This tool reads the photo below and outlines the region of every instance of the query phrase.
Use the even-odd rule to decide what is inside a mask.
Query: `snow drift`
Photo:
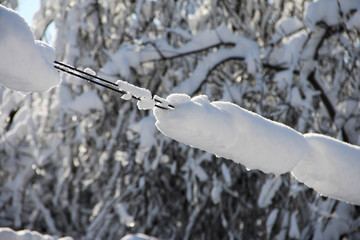
[[[6,8],[0,5],[0,52],[1,56],[0,61],[0,84],[5,87],[24,92],[41,91],[45,91],[59,84],[59,76],[57,72],[53,67],[53,62],[55,59],[54,49],[45,43],[35,39],[33,34],[29,27],[23,18],[14,11]]]

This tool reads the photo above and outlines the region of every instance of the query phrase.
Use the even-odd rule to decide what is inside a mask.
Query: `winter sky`
[[[34,14],[40,7],[40,0],[19,0],[19,6],[17,10],[22,17],[25,18],[25,19],[30,26],[31,26],[32,20],[32,18]]]
[[[25,19],[29,26],[33,25],[32,24],[32,20],[35,13],[40,7],[40,0],[19,0],[19,5],[16,11]],[[54,24],[50,24],[47,31],[46,30],[45,39],[41,39],[52,46],[54,45],[55,33],[55,28]]]

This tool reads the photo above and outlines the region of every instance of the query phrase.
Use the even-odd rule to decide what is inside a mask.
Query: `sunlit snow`
[[[358,185],[360,181],[360,147],[358,146],[348,144],[333,138],[317,134],[304,134],[305,138],[309,144],[309,149],[298,164],[292,171],[293,175],[300,181],[313,188],[321,194],[352,203],[360,204],[360,189]]]
[[[141,88],[127,82],[120,80],[119,80],[115,83],[118,85],[119,89],[123,90],[127,93],[121,97],[125,100],[130,100],[133,96],[138,99],[137,105],[140,110],[152,109],[155,105],[155,102],[150,91],[147,89]]]
[[[0,5],[0,51],[1,55],[0,62],[0,84],[5,87],[23,92],[45,91],[59,84],[60,79],[58,73],[53,67],[53,62],[55,59],[54,49],[45,43],[34,39],[34,36],[24,19],[14,11]]]
[[[228,102],[210,102],[207,97],[203,95],[192,98],[184,94],[172,94],[166,100],[174,105],[175,109],[169,110],[155,109],[156,125],[159,130],[166,135],[178,141],[245,165],[247,168],[260,170],[267,173],[281,174],[292,171],[294,175],[298,180],[315,189],[321,194],[352,203],[360,204],[360,189],[355,186],[360,180],[360,147],[348,144],[323,135],[309,134],[303,135],[284,125],[264,118],[257,114],[248,111],[238,106]],[[265,185],[258,203],[261,208],[270,204],[272,196],[265,193],[272,187],[278,188],[280,182],[271,180],[269,186]]]
[[[305,138],[299,133],[283,124],[271,121],[229,102],[210,102],[206,96],[197,96],[192,99],[188,96],[184,94],[172,94],[166,100],[175,106],[175,110],[167,110],[155,109],[154,112],[157,120],[156,125],[164,134],[176,140],[212,153],[218,156],[227,158],[242,164],[251,169],[259,169],[267,173],[272,173],[281,174],[287,172],[292,169],[301,158],[308,147]]]
[[[305,185],[298,184],[295,178],[323,195],[346,202],[360,205],[360,189],[357,185],[360,180],[360,147],[322,135],[312,133],[302,134],[283,124],[270,120],[230,102],[222,101],[210,102],[206,95],[190,97],[200,89],[210,73],[220,64],[230,59],[242,60],[246,65],[244,69],[248,75],[256,78],[262,68],[263,43],[254,40],[250,33],[234,33],[224,24],[209,30],[198,30],[197,26],[211,13],[204,4],[190,18],[189,24],[192,31],[188,32],[178,27],[164,31],[176,32],[187,40],[176,48],[163,37],[138,45],[124,45],[107,54],[110,60],[105,60],[102,71],[109,75],[130,78],[133,72],[145,68],[143,62],[162,61],[196,53],[205,49],[208,53],[204,54],[189,75],[178,71],[180,81],[163,92],[169,93],[180,92],[168,96],[166,100],[154,95],[148,90],[120,80],[115,83],[126,93],[120,97],[124,100],[137,99],[137,107],[141,110],[153,110],[139,117],[130,116],[134,121],[130,124],[125,124],[124,118],[128,117],[128,110],[119,115],[116,131],[110,132],[105,140],[108,145],[99,158],[100,166],[104,166],[110,158],[108,152],[114,152],[115,171],[109,183],[117,181],[119,172],[131,163],[126,149],[115,149],[115,143],[122,139],[120,129],[126,129],[128,142],[136,141],[136,151],[132,152],[136,163],[143,164],[145,171],[157,168],[160,156],[150,163],[143,160],[154,152],[166,146],[159,140],[155,125],[164,135],[183,143],[244,165],[249,169],[257,169],[270,174],[262,185],[255,205],[267,211],[285,182],[279,175],[288,172],[292,174],[289,198]],[[53,153],[51,149],[41,155],[42,141],[37,142],[35,131],[43,132],[35,128],[36,115],[31,113],[34,109],[17,99],[16,93],[7,98],[7,91],[32,92],[46,91],[60,84],[59,73],[52,67],[55,56],[54,49],[41,41],[35,40],[34,35],[22,17],[15,12],[0,5],[0,84],[8,89],[4,90],[0,107],[1,124],[11,111],[17,111],[8,128],[1,136],[0,140],[5,152],[17,154],[17,146],[27,138],[32,138],[29,148],[35,159],[23,157],[20,168],[14,164],[16,175],[3,187],[13,194],[11,196],[14,226],[35,226],[21,218],[28,213],[20,208],[27,200],[20,195],[29,193],[34,208],[33,217],[42,214],[50,233],[57,233],[55,219],[43,204],[41,195],[30,189],[26,192],[24,187],[29,181],[35,187],[44,190],[29,180],[32,173],[41,171],[35,168]],[[315,50],[325,33],[325,28],[342,24],[346,27],[360,29],[360,12],[353,9],[360,9],[358,1],[320,0],[306,3],[304,18],[282,16],[274,27],[274,33],[270,38],[274,46],[269,53],[270,62],[286,68],[275,73],[273,80],[280,89],[287,88],[289,106],[306,109],[314,100],[312,90],[303,91],[295,82],[303,80],[305,70],[312,71]],[[209,173],[200,166],[203,159],[187,157],[185,165],[179,166],[175,160],[171,168],[172,175],[178,169],[184,172],[193,172],[193,177],[204,183],[209,181],[213,184],[207,191],[213,204],[222,204],[222,194],[237,180],[224,160],[217,172]],[[75,96],[68,85],[62,84],[56,92],[61,111],[72,114],[89,115],[95,111],[105,113],[106,109],[103,98],[105,94],[100,97],[98,91],[78,91]],[[273,228],[280,223],[282,229],[278,236],[301,238],[300,212],[287,209],[274,208],[265,220],[268,239]],[[319,204],[331,208],[331,219],[325,227],[330,229],[327,234],[351,231],[346,219],[351,213],[348,205],[340,204],[335,207]],[[62,200],[60,193],[65,186],[63,181],[72,177],[72,163],[80,160],[69,158],[72,148],[59,148],[65,157],[59,164],[65,165],[59,170],[54,205]],[[19,240],[31,239],[46,240],[57,239],[68,240],[72,237],[59,238],[27,230],[17,231],[7,228],[0,228],[0,239]],[[130,229],[138,225],[137,212],[129,210],[129,203],[109,202],[104,203],[112,206],[118,221]],[[102,226],[102,215],[109,214],[102,200],[96,203],[93,209],[87,209],[96,220],[92,221],[86,233],[88,238]],[[336,113],[348,117],[359,108],[358,100],[338,102]],[[75,35],[67,40],[71,47],[67,59],[78,55]],[[230,86],[222,96],[233,103],[240,96],[228,97],[237,91]],[[142,234],[130,234],[121,239],[135,239],[156,239]],[[185,182],[187,201],[192,200],[193,189],[189,182]],[[333,120],[336,127],[343,127],[347,118]],[[82,184],[90,189],[100,175]],[[138,180],[139,189],[143,189],[148,180],[143,177]],[[95,147],[103,148],[101,140],[94,134]],[[149,4],[143,10],[145,16],[150,16],[152,8]],[[314,229],[314,239],[320,239],[322,230]],[[314,214],[328,214],[329,210],[318,208]],[[86,152],[88,146],[80,145],[79,154]],[[300,71],[300,80],[294,78],[294,71]],[[86,67],[85,72],[92,75],[97,73]],[[46,117],[40,130],[51,121]],[[223,226],[227,225],[227,220],[223,215]],[[65,202],[66,207],[77,202]],[[299,70],[299,64],[308,66]],[[171,158],[164,153],[163,158]],[[225,43],[227,47],[218,47]],[[112,189],[110,183],[106,189]],[[73,163],[77,168],[80,163]],[[101,167],[95,171],[102,172]],[[305,132],[301,126],[299,131]],[[57,148],[55,144],[48,145]]]
[[[86,115],[92,113],[90,112],[95,111],[104,112],[104,108],[103,103],[100,98],[96,92],[97,91],[88,91],[84,93],[75,98],[74,100],[69,102],[65,105],[64,104],[63,109],[70,112],[75,113]]]
[[[15,231],[9,228],[0,228],[0,239],[5,240],[73,240],[73,238],[71,237],[64,237],[60,238],[44,234],[39,233],[39,232],[27,230]]]

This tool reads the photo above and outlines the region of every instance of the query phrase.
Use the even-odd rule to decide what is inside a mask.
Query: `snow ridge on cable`
[[[160,109],[154,109],[154,114],[156,118],[156,127],[164,134],[178,141],[245,165],[248,169],[258,169],[266,173],[273,173],[277,175],[290,172],[300,181],[313,188],[321,194],[351,203],[360,204],[360,189],[357,185],[360,180],[360,148],[320,134],[302,134],[283,124],[266,119],[259,115],[246,110],[234,104],[227,102],[210,102],[205,94],[191,99],[187,94],[172,94],[166,100],[174,105],[174,110],[164,111]]]

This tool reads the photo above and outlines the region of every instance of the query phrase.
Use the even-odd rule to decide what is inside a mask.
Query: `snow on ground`
[[[166,100],[176,108],[170,110],[154,109],[154,114],[156,118],[156,127],[164,134],[178,141],[245,165],[251,169],[258,169],[266,173],[280,174],[292,171],[293,175],[300,181],[313,188],[321,194],[356,204],[360,204],[360,189],[356,186],[360,179],[360,147],[348,144],[326,136],[315,134],[301,134],[283,124],[268,120],[257,114],[248,111],[228,102],[210,102],[207,97],[203,95],[192,98],[184,94],[172,94]],[[267,189],[280,187],[281,181],[272,180],[264,190],[263,200],[259,202],[259,206],[265,206],[271,203],[272,196],[266,194]]]
[[[0,85],[15,90],[23,92],[41,91],[45,91],[59,84],[60,79],[59,75],[53,66],[53,62],[55,59],[54,49],[45,43],[34,39],[34,36],[24,19],[14,11],[0,5],[0,52],[1,56],[0,61]]]
[[[61,238],[55,237],[48,235],[44,235],[34,231],[24,230],[19,231],[15,231],[9,228],[0,228],[0,239],[3,240],[73,240],[73,238],[69,237],[65,237]]]

